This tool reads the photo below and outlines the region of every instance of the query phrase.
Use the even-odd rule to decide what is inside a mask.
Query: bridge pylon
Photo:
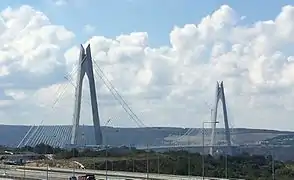
[[[215,100],[213,112],[212,117],[212,123],[211,142],[211,146],[209,152],[209,154],[213,156],[215,152],[214,153],[215,141],[215,132],[217,121],[217,112],[219,101],[223,102],[222,103],[222,107],[224,119],[225,131],[225,139],[227,143],[228,150],[228,154],[231,155],[232,155],[233,151],[232,150],[231,142],[230,127],[229,127],[227,111],[226,101],[224,89],[223,81],[219,82],[217,82],[216,89]]]
[[[75,91],[75,100],[74,109],[73,120],[71,136],[71,145],[77,145],[77,138],[78,134],[80,117],[81,105],[82,90],[83,86],[83,80],[86,73],[87,76],[89,81],[90,95],[91,99],[92,115],[93,120],[94,130],[95,141],[96,145],[102,145],[103,141],[101,129],[100,125],[100,121],[98,107],[96,92],[94,76],[93,69],[93,60],[92,60],[90,44],[86,47],[86,52],[83,46],[81,44],[80,51],[78,68],[77,81]]]

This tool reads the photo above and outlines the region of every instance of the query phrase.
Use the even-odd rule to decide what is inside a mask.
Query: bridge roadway
[[[106,179],[113,180],[141,180],[145,179],[160,180],[203,180],[203,178],[202,177],[190,176],[182,176],[162,174],[153,174],[149,173],[147,176],[147,173],[122,172],[120,171],[109,171],[107,172],[108,178]],[[10,168],[5,170],[8,176],[13,177],[24,177],[28,178],[37,179],[46,179],[47,177],[47,168],[45,167],[25,167],[10,166]],[[67,179],[71,176],[73,175],[73,169],[51,168],[50,168],[48,172],[49,179],[55,180],[60,179]],[[76,176],[77,175],[90,174],[95,174],[96,178],[99,179],[105,179],[106,173],[106,171],[98,170],[85,170],[77,169],[74,171]],[[205,177],[204,180],[226,180],[228,179],[220,178],[211,178]],[[4,171],[2,168],[2,172]]]
[[[167,145],[153,146],[139,146],[135,148],[138,149],[142,150],[153,149],[165,149],[182,148],[203,148],[203,145],[193,144],[188,145],[184,144],[183,145],[177,144],[169,144],[171,145]],[[209,145],[205,145],[205,148],[216,147],[227,147],[227,145],[217,145],[213,146]],[[232,147],[241,147],[238,145],[232,145]]]
[[[203,145],[196,144],[184,145],[176,145],[178,144],[172,145],[173,144],[169,145],[153,146],[139,146],[135,148],[137,149],[144,150],[151,149],[149,150],[164,149],[177,149],[182,148],[180,149],[187,148],[203,148]],[[268,148],[285,147],[283,148],[291,147],[291,145],[273,145],[253,144],[250,144],[246,145],[232,145],[233,148]],[[218,148],[224,148],[228,146],[226,145],[215,145],[213,146],[209,145],[205,145],[205,148],[215,147]]]

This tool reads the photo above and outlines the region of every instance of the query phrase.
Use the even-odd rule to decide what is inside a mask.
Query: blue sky
[[[281,10],[282,6],[294,4],[294,0],[264,1],[212,0],[208,1],[190,0],[67,0],[68,4],[59,7],[53,2],[62,0],[5,0],[0,3],[1,10],[11,6],[15,16],[5,16],[5,28],[0,29],[1,43],[6,45],[0,48],[0,72],[0,79],[4,90],[0,92],[0,120],[4,119],[11,124],[18,124],[17,119],[27,119],[26,123],[37,123],[41,118],[46,117],[48,124],[59,123],[57,119],[63,119],[65,124],[71,123],[74,97],[72,84],[64,79],[64,75],[71,71],[73,63],[77,60],[78,50],[72,46],[87,42],[91,38],[93,57],[113,79],[114,86],[127,96],[129,101],[149,124],[156,126],[168,125],[184,127],[188,126],[199,127],[203,119],[209,119],[210,111],[205,102],[210,104],[214,102],[215,81],[222,80],[226,84],[228,104],[232,104],[230,113],[237,118],[235,126],[288,129],[294,115],[294,86],[294,37],[294,6]],[[121,117],[119,124],[129,126],[127,116],[120,107],[115,110],[117,102],[109,101],[109,95],[101,89],[97,94],[101,100],[102,124],[112,116]],[[50,113],[53,99],[47,94],[56,94],[55,89],[62,83],[71,87],[66,94],[60,106],[66,109],[59,109],[60,113]],[[215,16],[201,24],[201,28],[191,28],[185,24],[199,24],[202,18],[212,14]],[[271,24],[264,22],[255,27],[251,28],[253,24],[259,21],[274,20],[281,12],[283,16]],[[234,26],[234,13],[231,8],[241,17],[245,17]],[[84,31],[85,25],[95,26],[95,31],[90,34]],[[50,25],[38,12],[34,11],[31,7],[42,12],[52,21]],[[173,48],[158,49],[157,47],[170,45],[171,38]],[[1,98],[12,97],[13,99],[1,103]],[[122,34],[127,34],[118,41],[112,40]],[[33,24],[30,30],[23,31],[23,27]],[[90,113],[84,112],[84,119],[88,119]],[[6,54],[9,53],[18,54],[17,58]],[[148,33],[128,34],[135,31]],[[263,119],[268,119],[268,123],[264,126]],[[43,31],[48,27],[54,31]],[[126,67],[131,67],[132,71],[126,71]],[[172,32],[174,26],[180,27]],[[106,38],[91,37],[99,35]],[[97,85],[103,85],[98,79]],[[29,113],[38,111],[38,115]],[[178,122],[175,117],[182,118]],[[41,21],[34,21],[38,17]],[[198,121],[192,118],[197,116]],[[224,27],[218,26],[224,23]],[[155,48],[154,52],[149,50]],[[151,108],[149,102],[153,103]],[[21,113],[10,113],[16,111]],[[69,30],[64,30],[63,26]]]
[[[37,8],[46,14],[54,24],[61,24],[73,31],[78,36],[76,40],[83,42],[88,36],[82,33],[82,29],[85,24],[89,24],[95,26],[96,30],[94,34],[102,35],[108,37],[114,37],[123,33],[129,33],[135,31],[147,31],[149,35],[149,42],[151,46],[167,45],[169,42],[168,34],[175,25],[182,26],[189,23],[197,23],[204,17],[224,4],[228,5],[238,12],[240,16],[246,15],[244,22],[246,24],[262,20],[273,19],[281,10],[284,5],[294,4],[293,0],[284,0],[274,1],[262,0],[258,1],[254,0],[239,1],[233,0],[209,0],[205,1],[189,0],[85,0],[85,4],[81,6],[70,4],[66,6],[62,6],[58,7],[54,5],[53,0],[14,0],[13,3],[6,1],[1,1],[0,6],[3,9],[9,5],[13,7],[23,4],[27,4]]]

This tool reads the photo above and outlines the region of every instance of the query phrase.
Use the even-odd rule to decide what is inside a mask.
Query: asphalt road
[[[11,177],[23,177],[35,179],[47,179],[47,168],[37,167],[26,167],[26,170],[20,168],[22,167],[14,166],[6,166],[7,169],[0,169],[0,175],[6,174],[7,175]],[[146,173],[121,172],[115,171],[108,171],[108,180],[124,180],[128,179],[133,180],[141,180],[146,179],[147,175]],[[69,169],[54,168],[50,168],[50,171],[48,171],[48,179],[53,180],[63,180],[67,179],[73,175],[73,170]],[[188,176],[182,176],[163,174],[150,174],[152,173],[148,174],[148,178],[152,179],[161,180],[202,180],[202,177]],[[105,171],[97,170],[77,170],[79,169],[75,170],[75,176],[87,174],[95,174],[95,176],[97,180],[102,179],[106,179],[105,175]],[[212,180],[210,179],[219,180],[225,180],[227,179],[217,178],[209,178],[205,177],[204,180]]]
[[[147,174],[145,173],[130,172],[114,171],[108,171],[108,175],[109,175],[107,179],[111,179],[116,180],[121,179],[147,179]],[[190,176],[183,176],[164,174],[155,174],[149,173],[148,175],[148,179],[159,180],[203,180],[203,178],[202,177]],[[105,171],[103,170],[86,170],[76,169],[76,173],[85,174],[95,174],[98,180],[100,178],[105,179]],[[68,174],[67,178],[72,174],[72,170],[70,169],[54,168],[50,168],[52,172],[51,173],[55,172],[58,174]],[[45,173],[46,168],[38,167],[25,167],[35,171],[39,171],[43,170]],[[205,177],[204,180],[213,180],[211,179],[218,180],[226,180],[228,179],[218,178],[211,178]]]
[[[47,179],[47,172],[45,171],[27,170],[11,168],[6,170],[2,169],[0,171],[0,175],[4,175],[11,177],[15,177],[19,178],[21,177],[39,179]],[[53,180],[63,180],[67,179],[74,174],[73,172],[71,173],[50,172],[48,172],[48,179]],[[108,177],[107,179],[112,180],[125,180],[125,178],[115,177]],[[106,179],[105,177],[106,176],[96,176],[96,179]],[[83,174],[75,174],[75,176],[81,175]],[[4,180],[4,178],[0,178],[0,180],[2,179]],[[8,180],[7,178],[6,180]]]

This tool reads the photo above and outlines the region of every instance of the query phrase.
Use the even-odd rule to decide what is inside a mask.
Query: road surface
[[[14,177],[17,178],[21,178],[26,177],[24,178],[41,179],[47,179],[47,173],[46,171],[28,170],[26,168],[25,172],[23,169],[11,168],[5,170],[1,168],[0,172],[2,177],[6,176],[12,178]],[[72,173],[66,172],[67,173],[53,172],[48,172],[48,179],[53,180],[64,180],[69,179],[69,177],[74,175],[76,176],[81,175],[85,175],[83,174],[79,174],[71,172]],[[115,177],[111,177],[106,179],[113,180],[125,180],[125,178]],[[96,179],[105,179],[105,176],[98,176],[100,175],[96,176]],[[5,180],[9,180],[9,178],[8,179],[4,178],[0,178],[0,180],[2,179]]]
[[[145,173],[126,172],[114,171],[108,171],[108,180],[123,180],[127,179],[138,180],[147,179],[160,180],[203,180],[203,178],[202,177],[190,176],[182,176],[163,174],[153,174],[149,173],[148,175]],[[45,167],[25,167],[25,170],[20,167],[14,166],[10,166],[8,169],[4,170],[4,169],[0,170],[0,172],[3,174],[6,170],[6,174],[11,176],[9,177],[22,177],[38,179],[47,179],[47,168]],[[67,179],[74,174],[72,169],[51,168],[48,172],[48,176],[50,180],[55,180],[59,179],[60,180]],[[78,169],[76,170],[75,171],[75,175],[95,174],[97,180],[98,179],[106,179],[105,176],[105,171],[99,170],[82,170]],[[226,180],[228,179],[220,178],[209,178],[205,177],[204,180]]]

